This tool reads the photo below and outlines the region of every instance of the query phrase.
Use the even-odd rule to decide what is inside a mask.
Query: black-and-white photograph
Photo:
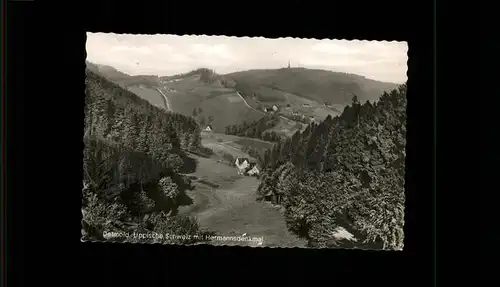
[[[348,248],[379,250],[402,250],[404,245],[407,52],[407,42],[319,39],[140,34],[87,33],[86,90],[83,161],[82,240],[116,242],[259,247]]]

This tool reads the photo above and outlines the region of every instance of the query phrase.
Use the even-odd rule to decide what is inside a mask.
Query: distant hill
[[[351,103],[352,95],[356,94],[362,103],[368,100],[372,101],[376,101],[384,91],[389,91],[398,87],[398,84],[381,82],[373,80],[357,75],[323,70],[299,68],[282,68],[284,69],[266,70],[252,70],[233,73],[225,75],[238,83],[237,89],[243,94],[248,97],[255,97],[259,102],[285,103],[289,102],[288,96],[296,96],[323,104],[327,102],[332,105],[336,105],[342,108],[344,106]]]
[[[224,132],[227,126],[253,122],[258,120],[264,116],[263,110],[277,103],[281,108],[279,114],[290,119],[295,119],[299,118],[323,120],[329,115],[335,116],[340,114],[346,105],[351,103],[353,94],[357,95],[362,104],[367,100],[376,101],[383,92],[396,88],[397,84],[387,83],[376,81],[357,75],[320,70],[300,68],[293,68],[269,70],[252,70],[221,75],[208,68],[201,68],[182,74],[170,76],[132,76],[105,65],[100,65],[86,62],[89,69],[126,88],[156,106],[162,106],[163,100],[161,96],[155,92],[158,87],[168,98],[173,111],[188,116],[194,116],[201,126],[211,124],[216,132]],[[275,132],[293,134],[297,125],[292,121],[284,127],[275,128]],[[237,91],[243,96],[245,101],[239,96]]]

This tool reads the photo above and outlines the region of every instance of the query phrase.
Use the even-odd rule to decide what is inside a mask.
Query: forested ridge
[[[351,105],[346,107],[341,115],[334,118],[328,116],[326,120],[318,124],[312,123],[302,132],[298,131],[290,138],[281,141],[261,155],[263,165],[262,180],[257,192],[259,200],[270,200],[283,206],[285,219],[290,230],[297,235],[306,239],[311,247],[339,247],[343,246],[391,249],[399,249],[403,248],[405,155],[406,135],[406,83],[389,93],[384,93],[376,103],[367,102],[361,105],[355,96]],[[336,240],[332,235],[336,227],[343,227],[357,238],[356,244]]]
[[[113,67],[105,65],[97,64],[86,61],[86,65],[89,70],[99,75],[103,76],[107,79],[112,81],[120,85],[128,87],[129,86],[143,85],[149,87],[157,87],[159,82],[159,77],[154,75],[137,75],[133,76],[122,72]]]
[[[196,164],[186,156],[185,151],[193,151],[198,153],[209,154],[211,150],[201,147],[200,128],[193,118],[165,111],[153,106],[137,96],[87,69],[86,89],[85,125],[83,212],[83,228],[84,238],[103,239],[104,231],[110,232],[169,233],[179,235],[185,234],[194,235],[202,234],[195,219],[177,216],[177,208],[182,205],[189,204],[191,200],[184,192],[192,187],[189,179],[180,173],[195,168]],[[178,242],[171,238],[128,239],[143,242]]]

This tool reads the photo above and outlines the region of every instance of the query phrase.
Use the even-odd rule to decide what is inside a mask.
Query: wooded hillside
[[[153,106],[143,99],[96,74],[87,69],[86,87],[84,168],[83,225],[84,238],[104,239],[104,231],[125,232],[163,233],[168,232],[176,234],[197,234],[201,233],[195,219],[176,216],[178,206],[190,204],[190,199],[184,192],[192,187],[189,180],[179,172],[196,168],[196,164],[185,155],[185,150],[208,154],[210,151],[201,146],[200,131],[198,124],[192,118],[168,112]],[[176,240],[165,238],[148,239],[128,238],[139,242],[175,242]]]
[[[378,102],[374,103],[367,102],[361,105],[355,96],[351,106],[346,107],[341,116],[333,118],[329,117],[319,124],[311,124],[302,132],[295,133],[293,137],[276,144],[261,156],[265,167],[258,193],[259,199],[270,200],[285,207],[285,217],[289,229],[299,236],[307,239],[311,247],[331,247],[348,246],[353,247],[352,243],[337,241],[332,235],[336,227],[343,227],[358,239],[356,247],[399,249],[403,248],[405,155],[406,135],[406,84],[388,93],[384,93]]]

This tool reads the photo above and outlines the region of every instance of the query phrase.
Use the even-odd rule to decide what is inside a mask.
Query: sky
[[[318,69],[357,74],[375,80],[400,84],[405,82],[407,78],[407,55],[408,47],[406,42],[329,40],[289,38],[272,39],[244,37],[208,36],[148,35],[116,34],[108,33],[87,33],[87,41],[86,48],[88,61],[98,64],[109,65],[121,71],[131,75],[145,74],[150,75],[169,76],[188,72],[200,68],[207,68],[214,69],[216,73],[223,74],[253,69],[276,69],[286,67],[289,60],[291,67],[300,67],[312,69]]]

